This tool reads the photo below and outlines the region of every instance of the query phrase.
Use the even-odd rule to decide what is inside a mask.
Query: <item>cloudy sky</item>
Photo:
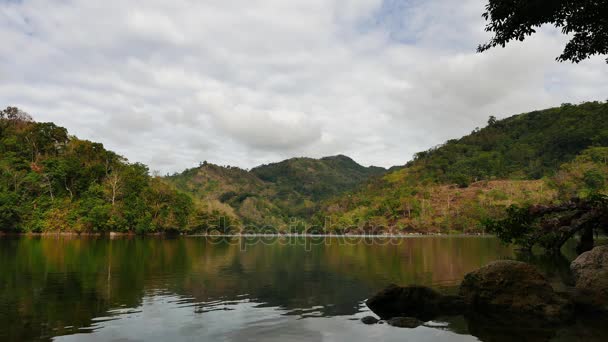
[[[0,106],[17,105],[34,116],[37,121],[53,121],[81,138],[102,142],[105,146],[164,173],[178,171],[204,160],[246,168],[295,156],[349,155],[364,165],[403,165],[414,153],[469,132],[476,126],[483,126],[490,114],[500,117],[570,102],[608,98],[608,67],[601,56],[576,65],[555,62],[567,39],[554,29],[544,28],[530,40],[477,55],[476,46],[488,38],[482,17],[485,0],[155,0],[135,1],[113,0],[0,0]]]

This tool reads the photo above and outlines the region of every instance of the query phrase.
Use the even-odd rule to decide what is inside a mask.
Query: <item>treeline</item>
[[[15,107],[8,107],[0,112],[0,230],[7,232],[39,232],[62,231],[87,232],[133,232],[140,233],[163,232],[196,232],[231,224],[229,215],[209,207],[189,195],[179,191],[158,177],[151,177],[146,166],[139,163],[130,163],[124,158],[104,148],[102,144],[79,139],[68,134],[67,130],[52,123],[37,123],[27,114]]]

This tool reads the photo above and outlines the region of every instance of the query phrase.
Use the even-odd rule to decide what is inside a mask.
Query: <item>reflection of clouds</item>
[[[222,302],[208,303],[217,309],[200,312],[192,309],[202,304],[190,303],[192,298],[185,299],[175,295],[154,295],[144,298],[140,307],[113,311],[112,317],[96,320],[89,333],[57,337],[56,341],[180,341],[184,340],[209,341],[301,341],[311,342],[334,341],[367,341],[375,339],[386,341],[474,341],[474,337],[455,334],[443,325],[439,328],[421,327],[414,329],[399,329],[384,325],[368,326],[360,323],[358,317],[350,319],[346,316],[323,318],[302,318],[292,315],[286,315],[284,310],[274,307],[264,307],[248,301]]]
[[[312,329],[301,320],[286,316],[278,317],[266,316],[265,311],[254,316],[259,318],[255,320],[242,329],[239,329],[224,336],[218,336],[218,338],[223,338],[232,341],[275,341],[279,342],[288,341],[309,341],[314,342],[319,341],[324,341],[323,333],[316,329]]]

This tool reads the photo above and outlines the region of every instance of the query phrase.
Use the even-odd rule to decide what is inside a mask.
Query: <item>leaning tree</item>
[[[561,55],[557,57],[557,61],[569,61],[577,63],[588,58],[593,55],[608,55],[608,0],[488,0],[486,7],[486,12],[482,15],[487,22],[485,30],[494,34],[490,41],[478,47],[478,51],[482,52],[497,46],[504,46],[508,43],[515,40],[521,41],[535,33],[538,28],[545,24],[549,24],[561,29],[563,34],[569,35],[570,39]]]
[[[497,235],[502,241],[516,244],[526,250],[530,250],[535,246],[539,246],[552,253],[559,253],[563,245],[576,234],[580,232],[581,238],[576,251],[581,253],[594,247],[594,235],[602,230],[608,234],[608,196],[602,195],[594,195],[585,199],[575,198],[569,201],[555,205],[534,205],[526,207],[511,206],[508,210],[505,218],[497,220],[489,220],[485,222],[487,231]]]

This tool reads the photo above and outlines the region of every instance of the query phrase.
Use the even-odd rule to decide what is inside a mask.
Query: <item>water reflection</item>
[[[47,340],[61,335],[62,339],[87,340],[125,339],[130,340],[176,340],[196,338],[239,341],[262,339],[322,341],[333,338],[339,340],[367,340],[374,338],[402,340],[406,336],[415,340],[476,340],[469,333],[468,323],[460,316],[435,322],[436,326],[405,330],[380,325],[371,327],[362,325],[357,319],[369,313],[363,303],[368,296],[390,283],[429,285],[451,293],[465,274],[493,260],[515,257],[513,250],[492,238],[455,237],[449,238],[423,237],[347,243],[335,238],[297,239],[272,237],[261,240],[237,238],[130,238],[111,240],[92,238],[35,238],[0,239],[0,340],[15,341],[38,339]]]

